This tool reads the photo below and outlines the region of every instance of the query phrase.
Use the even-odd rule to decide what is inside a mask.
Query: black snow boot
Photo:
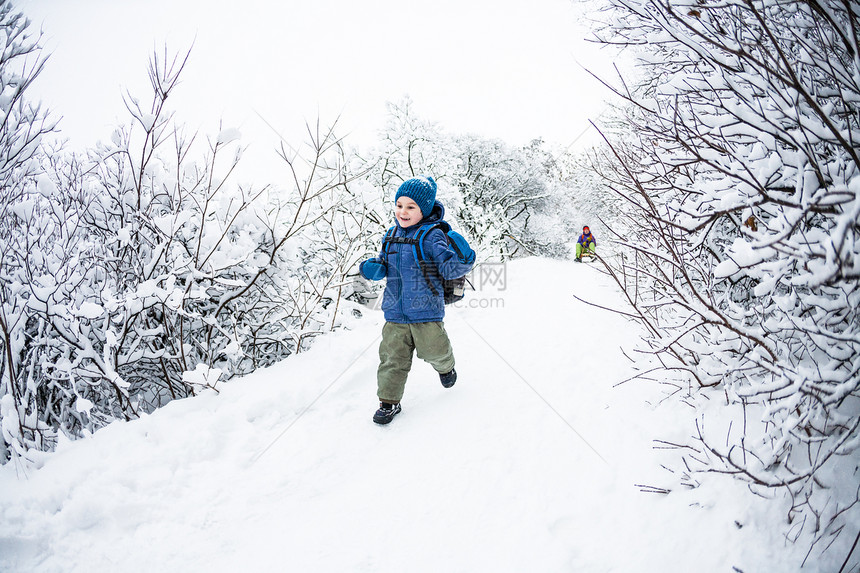
[[[390,423],[395,416],[401,411],[401,407],[399,404],[395,404],[380,402],[380,406],[373,416],[373,421],[378,424],[382,425]]]
[[[455,383],[457,379],[457,372],[453,369],[449,372],[444,374],[440,373],[440,379],[441,383],[444,388],[448,388],[452,387]]]
[[[575,262],[579,262],[580,264],[582,262],[581,257],[576,257],[575,260]]]

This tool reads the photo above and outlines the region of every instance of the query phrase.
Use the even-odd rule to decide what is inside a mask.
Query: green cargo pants
[[[381,402],[399,403],[403,395],[408,374],[411,367],[413,352],[417,350],[417,356],[430,364],[439,373],[449,373],[454,367],[453,350],[442,322],[434,322],[411,324],[404,324],[385,322],[382,333],[382,341],[379,348],[380,363],[378,369],[378,396]]]
[[[587,253],[594,254],[596,251],[596,246],[593,241],[588,243],[587,248],[584,249],[581,244],[577,243],[575,249],[575,254],[576,258],[581,258],[582,254]]]

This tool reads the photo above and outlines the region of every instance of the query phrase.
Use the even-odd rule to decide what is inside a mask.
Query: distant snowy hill
[[[797,570],[805,548],[782,542],[778,507],[748,493],[743,484],[716,476],[697,490],[678,490],[669,495],[641,492],[637,485],[674,486],[652,442],[689,434],[687,407],[661,399],[658,387],[638,380],[613,387],[631,374],[621,348],[634,346],[638,329],[618,315],[576,301],[574,294],[605,307],[624,308],[618,288],[593,265],[530,258],[493,269],[459,308],[451,308],[445,321],[455,349],[459,379],[453,389],[443,389],[431,367],[415,359],[400,414],[389,427],[374,426],[376,353],[383,316],[371,310],[345,330],[318,339],[309,351],[202,396],[173,403],[142,420],[114,424],[86,440],[62,444],[37,471],[7,463],[0,471],[0,571],[57,572],[172,571],[455,572],[756,572]],[[803,571],[835,570],[832,564],[808,564]]]

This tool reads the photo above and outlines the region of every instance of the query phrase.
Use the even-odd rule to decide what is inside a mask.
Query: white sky
[[[471,132],[521,145],[536,137],[567,146],[604,110],[607,93],[579,65],[605,70],[610,57],[586,42],[581,11],[569,0],[500,1],[481,0],[439,0],[409,3],[404,0],[245,0],[241,2],[209,0],[18,0],[17,4],[45,33],[45,46],[52,54],[47,68],[34,91],[62,118],[62,133],[78,147],[108,138],[115,124],[128,122],[121,96],[125,89],[149,102],[147,63],[154,49],[182,52],[195,43],[182,85],[171,103],[183,122],[206,133],[216,133],[219,121],[243,132],[243,142],[271,150],[278,139],[262,122],[261,115],[291,142],[302,142],[305,122],[320,119],[327,125],[340,115],[340,134],[349,133],[348,144],[372,143],[375,132],[384,125],[385,103],[410,96],[418,116],[437,122],[450,133]]]

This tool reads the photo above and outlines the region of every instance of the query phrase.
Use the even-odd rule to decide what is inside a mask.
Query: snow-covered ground
[[[174,571],[563,572],[786,572],[798,570],[805,548],[783,543],[779,507],[749,494],[741,483],[714,476],[697,490],[678,490],[669,495],[642,493],[636,484],[669,485],[654,439],[680,439],[689,432],[688,415],[674,402],[659,403],[659,390],[645,381],[613,386],[630,374],[621,347],[634,345],[638,329],[618,315],[576,301],[574,294],[607,307],[622,308],[620,292],[595,266],[530,258],[506,265],[505,281],[470,294],[466,304],[450,309],[445,323],[455,347],[459,380],[453,388],[443,390],[430,366],[415,359],[401,413],[387,428],[374,425],[376,351],[383,318],[378,310],[367,313],[347,330],[319,338],[309,351],[208,394],[176,402],[143,419],[113,425],[84,440],[64,444],[37,470],[10,463],[0,469],[0,570],[54,572]],[[834,563],[812,563],[803,571],[835,571]]]

